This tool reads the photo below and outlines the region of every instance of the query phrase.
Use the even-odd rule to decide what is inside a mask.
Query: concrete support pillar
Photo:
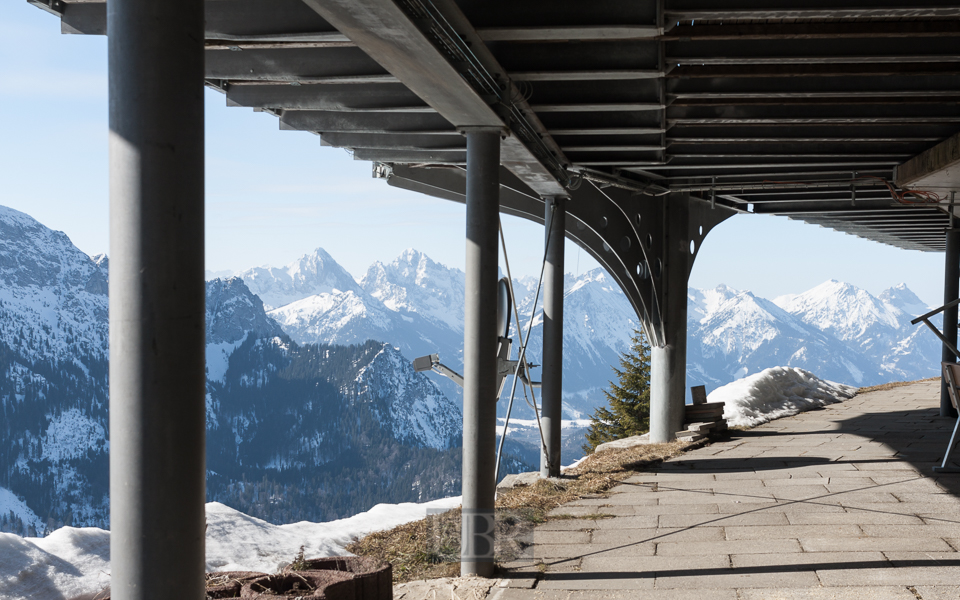
[[[499,166],[500,158],[500,131],[487,129],[467,129],[466,224],[466,261],[464,344],[462,508],[461,574],[492,577],[494,569],[494,551],[495,447],[497,383],[496,354],[497,347],[496,306],[498,283]]]
[[[960,229],[951,228],[946,231],[945,273],[944,286],[944,305],[960,297]],[[943,311],[943,336],[956,347],[958,339],[958,307],[954,306]],[[956,416],[956,412],[953,408],[949,398],[946,383],[941,381],[940,416]],[[957,362],[957,358],[947,346],[943,344],[942,351],[942,362]]]
[[[550,198],[545,201],[546,253],[546,263],[544,271],[544,307],[542,385],[542,410],[541,421],[547,452],[541,451],[540,477],[558,477],[560,473],[561,451],[563,315],[565,224],[565,198]]]
[[[658,291],[658,323],[662,336],[662,344],[651,346],[651,376],[650,437],[652,442],[664,442],[672,440],[683,425],[685,406],[687,326],[687,288],[690,262],[689,243],[686,236],[689,214],[687,202],[664,200],[663,263],[660,269],[653,266],[652,271]]]
[[[110,185],[110,402],[111,597],[117,600],[204,599],[205,467],[204,106],[204,3],[200,0],[111,0],[107,7],[109,61]]]

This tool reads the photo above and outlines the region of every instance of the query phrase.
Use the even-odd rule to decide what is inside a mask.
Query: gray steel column
[[[109,65],[110,179],[110,404],[111,595],[116,600],[204,599],[205,408],[204,159],[204,5],[202,0],[111,0],[107,7]]]
[[[944,292],[944,305],[960,297],[960,229],[948,229],[945,234],[946,242]],[[956,347],[958,339],[958,307],[954,306],[943,311],[943,336]],[[943,380],[941,383],[940,416],[956,416],[948,395],[946,384]],[[957,362],[957,358],[947,346],[943,344],[942,351],[942,362]]]
[[[654,442],[666,442],[674,439],[676,433],[682,429],[685,413],[687,322],[687,290],[690,260],[689,241],[686,237],[689,210],[687,202],[666,199],[664,204],[663,259],[662,272],[656,283],[659,289],[659,323],[652,324],[660,327],[664,343],[659,347],[655,345],[651,347],[651,365],[650,439]]]
[[[541,449],[540,477],[559,477],[561,456],[562,376],[564,267],[565,227],[565,198],[546,198],[545,205],[545,218],[546,262],[544,270],[544,306],[542,385],[541,391],[542,409],[541,421],[547,453]]]
[[[500,130],[470,128],[466,131],[467,145],[466,214],[466,259],[464,340],[463,433],[461,574],[491,577],[494,571],[494,533],[496,397],[496,352],[497,348],[496,307],[498,280],[498,247]]]

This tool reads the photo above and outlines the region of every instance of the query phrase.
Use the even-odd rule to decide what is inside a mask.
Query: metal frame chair
[[[960,381],[960,364],[948,362],[941,362],[944,381],[946,382],[949,397],[954,409],[958,409],[958,403],[960,403],[960,387],[957,386]],[[958,432],[960,429],[960,417],[957,420],[941,465],[932,469],[936,472],[955,473],[960,473],[960,468],[953,466],[948,466],[953,458]]]

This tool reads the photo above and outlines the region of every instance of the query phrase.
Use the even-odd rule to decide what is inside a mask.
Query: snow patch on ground
[[[819,379],[811,372],[795,367],[772,367],[714,390],[708,397],[709,402],[725,402],[724,417],[730,426],[741,426],[752,427],[773,420],[842,401],[854,397],[858,388]]]
[[[219,503],[207,503],[206,567],[208,571],[256,571],[272,573],[293,559],[302,544],[305,548],[305,557],[349,555],[344,547],[359,537],[423,518],[430,512],[449,510],[460,505],[460,496],[423,503],[380,504],[367,511],[345,519],[323,523],[302,522],[277,526],[244,514]],[[109,585],[110,532],[101,529],[64,527],[43,538],[22,538],[16,535],[0,533],[0,598],[7,600],[50,598],[71,598],[81,594],[97,592]],[[0,487],[0,508],[6,506],[7,491]]]

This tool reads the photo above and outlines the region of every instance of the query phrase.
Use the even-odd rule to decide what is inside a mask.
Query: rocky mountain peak
[[[281,268],[263,266],[247,269],[237,275],[244,281],[252,292],[259,296],[268,310],[280,307],[314,295],[349,291],[360,292],[360,287],[351,275],[342,267],[322,248],[317,248],[313,253],[305,254],[295,261]]]
[[[458,332],[462,331],[465,276],[462,271],[450,268],[435,262],[421,252],[414,249],[407,249],[389,265],[378,262],[374,263],[360,281],[360,287],[371,296],[383,303],[390,310],[401,313],[418,313],[429,321],[446,326]]]
[[[207,282],[206,289],[207,323],[207,344],[234,343],[242,340],[251,333],[258,338],[284,336],[281,326],[266,314],[262,300],[254,295],[238,276],[226,279],[217,279]]]
[[[878,298],[884,303],[901,311],[907,315],[913,317],[929,312],[930,308],[922,300],[903,283],[901,283],[883,291]]]

